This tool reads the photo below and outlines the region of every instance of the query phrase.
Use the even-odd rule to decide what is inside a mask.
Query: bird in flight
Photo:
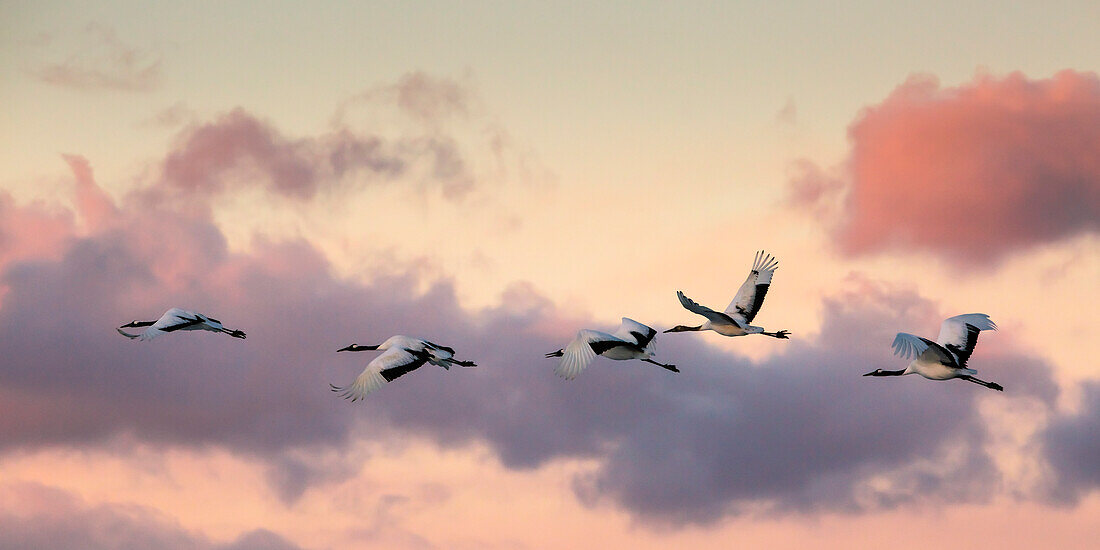
[[[156,321],[139,321],[135,320],[116,329],[119,333],[128,338],[144,341],[151,340],[165,334],[178,331],[188,331],[201,330],[224,333],[235,338],[245,339],[246,335],[243,331],[227,329],[218,320],[202,314],[178,308],[172,308],[167,311]],[[132,334],[122,330],[128,328],[139,328],[142,327],[149,327],[139,334]]]
[[[576,338],[563,349],[548,354],[544,357],[563,357],[554,371],[558,376],[570,380],[574,378],[587,367],[594,358],[599,355],[615,360],[640,359],[674,372],[680,372],[674,365],[660,363],[652,359],[654,352],[653,341],[657,331],[650,327],[623,316],[621,325],[613,334],[584,328],[578,332]]]
[[[898,333],[892,345],[895,355],[908,359],[913,359],[906,369],[890,371],[879,368],[862,376],[899,376],[911,374],[918,374],[930,380],[946,380],[957,378],[971,382],[999,391],[1003,391],[1003,387],[996,383],[983,381],[973,376],[977,371],[967,368],[967,362],[974,350],[980,330],[997,330],[996,324],[990,320],[988,315],[979,313],[972,313],[955,316],[947,319],[942,323],[940,332],[936,342],[907,333]]]
[[[759,312],[770,285],[773,274],[778,265],[778,261],[770,255],[765,255],[762,250],[756,253],[751,272],[723,313],[697,303],[688,297],[681,291],[677,291],[677,295],[684,308],[708,319],[702,325],[694,326],[679,325],[665,331],[670,332],[699,331],[712,330],[722,335],[732,337],[753,334],[761,334],[781,339],[788,339],[789,331],[765,332],[764,328],[750,324]]]
[[[379,345],[361,345],[353,344],[336,351],[348,351],[352,352],[380,350],[384,352],[372,360],[363,371],[351,384],[341,387],[330,384],[330,388],[339,395],[354,402],[360,400],[383,385],[426,364],[436,365],[448,370],[453,365],[464,367],[476,367],[473,361],[462,361],[454,359],[454,349],[429,342],[425,340],[396,334]]]

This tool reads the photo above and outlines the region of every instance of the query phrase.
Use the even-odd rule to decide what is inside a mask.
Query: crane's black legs
[[[983,386],[991,389],[999,391],[1003,391],[1003,387],[996,383],[984,381],[972,376],[968,375],[964,375],[959,377],[960,378]]]
[[[643,361],[653,364],[674,372],[680,372],[675,365],[667,364],[663,364],[655,361],[649,358],[645,358]]]
[[[760,333],[762,334],[776,338],[781,339],[789,339],[788,336],[790,332],[786,330],[782,330],[772,333],[764,332]]]

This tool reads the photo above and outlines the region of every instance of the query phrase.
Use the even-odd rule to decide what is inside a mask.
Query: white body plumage
[[[172,308],[167,311],[156,321],[133,321],[116,329],[122,336],[143,341],[151,340],[168,333],[180,331],[195,331],[199,330],[224,333],[234,337],[243,339],[247,336],[243,331],[227,329],[218,320],[203,314],[179,308]],[[127,328],[138,328],[147,327],[141,334],[131,334],[121,330]]]
[[[653,360],[654,352],[654,338],[657,332],[653,328],[623,316],[621,325],[614,334],[588,329],[578,331],[576,338],[563,349],[547,354],[546,357],[563,357],[554,371],[558,376],[570,380],[574,378],[587,367],[597,355],[616,360],[639,359],[662,367],[675,372],[679,372],[674,365],[661,364]]]
[[[706,331],[710,330],[725,336],[734,337],[752,334],[762,334],[786,340],[790,332],[783,330],[772,333],[765,332],[764,328],[750,324],[759,311],[770,286],[771,280],[779,262],[774,258],[760,251],[756,254],[750,273],[739,289],[736,295],[724,311],[720,312],[699,304],[688,297],[681,291],[677,291],[677,297],[684,308],[705,318],[705,322],[698,326],[679,325],[664,332]]]
[[[331,390],[352,401],[358,401],[385,384],[426,364],[431,364],[447,369],[454,365],[469,367],[476,366],[473,362],[454,360],[454,349],[421,339],[402,335],[397,335],[389,338],[378,346],[361,346],[353,344],[337,351],[369,351],[376,350],[384,352],[373,359],[356,379],[349,385],[342,387],[331,385]]]
[[[975,378],[976,370],[967,367],[967,363],[975,347],[979,333],[984,330],[996,330],[996,326],[986,314],[973,313],[955,316],[947,319],[942,323],[939,335],[936,342],[908,333],[898,333],[892,345],[895,354],[911,360],[905,369],[894,371],[877,369],[863,376],[899,376],[915,374],[931,380],[947,380],[957,378],[976,383],[1000,391],[1004,391],[1000,385]]]

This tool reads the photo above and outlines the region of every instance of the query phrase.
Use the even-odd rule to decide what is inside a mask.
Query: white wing
[[[427,357],[415,355],[401,348],[395,347],[387,350],[370,362],[361,374],[350,385],[342,387],[331,386],[332,390],[341,396],[354,402],[362,399],[368,394],[378,389],[386,383],[423,365]]]
[[[725,311],[729,316],[739,320],[743,320],[745,325],[751,322],[759,311],[770,284],[774,272],[779,264],[777,259],[761,251],[756,254],[750,273]]]
[[[597,355],[591,346],[592,342],[613,340],[619,340],[615,336],[600,331],[581,329],[575,339],[564,349],[562,358],[555,370],[555,374],[570,381],[584,370]]]
[[[907,333],[897,333],[892,345],[895,355],[899,356],[906,359],[915,359],[925,352],[930,347],[923,338]]]
[[[894,341],[892,345],[895,354],[906,359],[913,359],[928,354],[924,360],[934,360],[945,365],[952,365],[955,363],[954,358],[950,357],[945,349],[941,346],[924,338],[908,333],[897,333]]]
[[[612,334],[617,338],[628,342],[634,342],[644,349],[652,347],[657,330],[629,318],[623,317],[621,326]]]
[[[701,305],[687,297],[681,291],[677,291],[677,295],[684,308],[692,312],[706,317],[712,324],[727,325],[735,325],[740,326],[737,320],[726,314]]]
[[[971,313],[955,316],[947,319],[942,323],[937,342],[957,356],[959,365],[964,367],[975,347],[979,332],[983,330],[997,330],[996,324],[990,320],[989,315],[978,313]]]

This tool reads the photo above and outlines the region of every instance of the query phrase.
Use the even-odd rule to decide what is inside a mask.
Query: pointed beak
[[[874,375],[876,371],[872,371],[872,372],[867,373],[861,376],[870,376]]]
[[[353,351],[351,350],[355,347],[355,343],[344,348],[337,350],[337,352],[348,351]]]

